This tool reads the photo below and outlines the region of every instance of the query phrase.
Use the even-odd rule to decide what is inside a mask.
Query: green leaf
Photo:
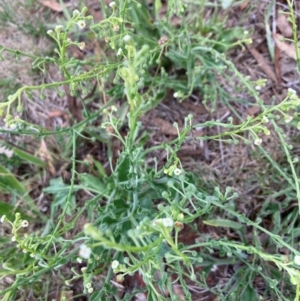
[[[128,181],[129,177],[130,162],[129,157],[127,154],[124,154],[124,155],[120,157],[118,161],[117,170],[118,182],[123,182]]]
[[[60,176],[59,178],[51,179],[50,181],[50,185],[46,188],[43,189],[43,192],[49,193],[54,195],[54,199],[51,205],[51,215],[52,217],[56,214],[58,207],[64,208],[69,196],[70,185],[65,184]],[[74,193],[78,190],[74,187],[71,196],[69,200],[70,204],[66,212],[67,215],[72,215],[75,207],[75,201],[76,199]]]
[[[57,178],[54,178],[50,180],[50,185],[42,190],[45,192],[51,194],[55,194],[53,195],[59,194],[68,195],[68,193],[70,189],[70,185],[65,184],[62,179],[61,177]],[[78,190],[74,188],[74,192]]]
[[[92,189],[95,191],[99,191],[97,192],[102,193],[104,192],[106,188],[103,182],[98,178],[92,175],[85,173],[81,174],[78,175],[80,176],[78,176],[81,182],[81,186],[82,185],[87,189]]]
[[[155,16],[157,17],[159,16],[159,12],[162,6],[162,4],[160,0],[155,0],[154,7],[155,12]]]
[[[114,208],[118,208],[127,210],[129,207],[129,206],[124,199],[116,199],[114,200],[113,201],[113,206]]]
[[[270,29],[270,25],[269,25],[271,17],[273,14],[273,10],[275,3],[275,1],[273,0],[274,1],[270,1],[267,12],[265,14],[265,24],[266,36],[267,44],[270,56],[272,60],[272,62],[274,62],[275,54],[275,43],[272,37],[272,34]]]
[[[101,176],[106,177],[107,177],[107,175],[104,168],[103,167],[101,163],[93,158],[93,162],[96,167],[98,170]]]
[[[144,197],[140,199],[140,207],[147,210],[151,210],[153,207],[153,202],[151,198],[147,197]]]
[[[44,222],[47,218],[40,212],[38,207],[37,207],[32,199],[28,194],[28,192],[25,188],[14,176],[11,172],[1,165],[0,166],[0,189],[1,189],[6,192],[13,194],[15,194],[25,202],[35,214],[37,214]]]
[[[17,212],[21,214],[21,217],[22,219],[31,220],[32,218],[24,213],[14,206],[9,204],[5,202],[0,201],[0,217],[4,215],[9,219],[7,220],[13,221],[15,217],[15,213],[17,213]]]
[[[157,255],[159,258],[160,259],[164,258],[165,254],[169,252],[171,252],[171,248],[164,242],[162,242],[162,244],[160,246],[160,250],[158,254]]]
[[[256,292],[250,284],[248,284],[244,290],[241,296],[240,295],[240,300],[247,301],[259,301],[259,300],[258,296]]]
[[[12,147],[10,146],[12,145],[4,143],[6,144],[3,144],[13,151],[15,155],[16,155],[27,162],[30,163],[37,165],[43,168],[45,168],[47,167],[46,163],[35,156],[29,153],[24,150],[22,150],[16,147]]]
[[[211,219],[213,220],[209,220],[203,221],[204,224],[216,227],[220,227],[231,228],[236,230],[240,230],[243,226],[236,222],[224,219]]]
[[[221,0],[221,5],[224,10],[227,9],[232,5],[233,1],[234,0]]]

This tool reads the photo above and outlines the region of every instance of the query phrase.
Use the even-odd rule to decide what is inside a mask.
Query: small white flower
[[[129,42],[131,40],[131,36],[129,35],[125,35],[123,38],[124,43],[125,42]]]
[[[12,236],[11,241],[14,242],[16,241],[16,237],[14,236]]]
[[[55,31],[58,33],[60,33],[63,28],[63,26],[62,25],[58,25],[55,27]]]
[[[262,87],[258,85],[254,88],[258,91],[261,90]]]
[[[178,92],[175,92],[173,95],[174,98],[178,98],[179,94]]]
[[[76,8],[73,12],[73,17],[78,16],[80,13]]]
[[[88,247],[84,244],[83,243],[80,247],[79,256],[80,256],[85,259],[88,259],[90,256],[92,252],[91,248]]]
[[[87,270],[87,267],[82,267],[81,270],[82,274],[83,273]]]
[[[294,89],[290,88],[288,88],[288,92],[292,94],[295,94],[296,96],[296,91]]]
[[[294,260],[295,264],[300,266],[300,256],[298,255],[297,254],[294,258]]]
[[[91,283],[87,283],[86,286],[87,290],[88,289],[92,287]]]
[[[255,138],[254,144],[257,145],[261,145],[262,141],[262,139],[258,138],[256,140]]]
[[[28,227],[29,224],[27,220],[23,220],[21,224],[21,225],[23,228]]]
[[[249,31],[245,30],[244,33],[244,35],[248,35],[249,33]]]
[[[90,294],[94,291],[92,287],[88,289],[88,293],[90,293]]]
[[[30,256],[32,258],[34,258],[36,255],[33,253],[31,253]]]
[[[264,123],[268,123],[269,121],[269,119],[265,116],[263,116],[263,121]]]
[[[77,260],[77,262],[81,264],[82,263],[82,259],[78,257],[76,260]]]
[[[85,46],[85,42],[81,42],[78,47],[79,47],[80,50],[84,50]]]
[[[175,168],[174,173],[174,175],[179,176],[182,172],[182,170],[178,168]]]
[[[52,31],[51,29],[47,31],[48,36],[49,35],[52,35],[53,33],[53,29]]]
[[[113,1],[109,3],[109,5],[111,8],[115,8],[116,6],[116,2]]]
[[[290,123],[293,119],[293,117],[288,115],[289,116],[286,116],[284,121],[286,122],[284,123]]]
[[[113,31],[115,31],[115,32],[119,31],[119,25],[115,24],[113,27]]]
[[[117,52],[117,56],[120,56],[122,53],[122,49],[120,47]]]
[[[2,223],[5,221],[6,217],[6,215],[3,215],[0,220],[1,224]]]
[[[79,20],[81,21],[77,22],[77,24],[80,29],[84,29],[86,26],[86,24],[84,20]]]
[[[23,249],[23,253],[25,253],[26,255],[27,251],[26,249],[25,249]]]
[[[172,219],[170,218],[164,218],[163,220],[162,218],[162,223],[164,227],[173,227],[174,223]]]
[[[114,260],[111,265],[112,269],[114,270],[118,268],[119,264],[120,263],[116,260]]]
[[[111,111],[116,112],[117,112],[117,107],[113,105],[112,107],[111,105]]]

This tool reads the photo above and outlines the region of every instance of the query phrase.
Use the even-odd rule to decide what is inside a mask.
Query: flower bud
[[[109,5],[113,10],[116,6],[116,2],[113,1],[109,3]]]
[[[184,224],[178,221],[177,220],[174,224],[175,228],[177,231],[181,231],[184,227]]]

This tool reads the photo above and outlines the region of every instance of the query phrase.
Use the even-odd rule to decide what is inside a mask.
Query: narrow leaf
[[[239,300],[250,301],[259,301],[259,300],[258,296],[256,292],[250,284],[248,284],[241,295]]]
[[[45,216],[40,212],[38,207],[36,206],[34,202],[28,194],[28,193],[24,186],[16,179],[12,173],[0,164],[0,189],[8,193],[16,194],[19,197],[26,203],[35,214],[40,215],[38,216],[44,220],[45,220]]]
[[[203,221],[204,224],[216,227],[220,227],[231,228],[236,230],[240,230],[243,226],[236,222],[224,219],[212,219],[214,220],[209,220]]]

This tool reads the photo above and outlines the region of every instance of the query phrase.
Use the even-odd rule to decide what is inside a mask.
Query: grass
[[[0,108],[3,119],[1,131],[0,183],[1,199],[0,295],[3,300],[55,300],[173,300],[198,300],[202,298],[225,300],[299,300],[300,284],[298,236],[299,232],[300,193],[298,173],[297,142],[292,136],[299,128],[298,115],[299,99],[295,90],[290,89],[272,101],[265,102],[267,81],[258,69],[249,77],[246,69],[234,59],[236,53],[241,54],[252,42],[252,34],[243,23],[229,26],[229,20],[239,14],[244,23],[251,7],[244,13],[230,3],[201,1],[197,4],[174,0],[167,2],[155,1],[151,10],[144,1],[121,1],[108,5],[99,0],[102,18],[97,17],[96,12],[83,1],[71,10],[61,2],[62,12],[56,20],[38,4],[24,1],[21,7],[25,14],[34,8],[40,12],[30,25],[13,14],[13,4],[3,2],[0,12],[3,16],[0,26],[8,30],[12,24],[30,46],[32,39],[44,40],[40,51],[1,42],[0,52],[8,69],[13,73],[22,75],[17,85],[6,75],[0,84],[3,94]],[[294,3],[288,2],[294,32],[293,41],[297,45]],[[196,109],[202,106],[203,114],[198,115],[182,106],[186,102]],[[162,119],[167,129],[156,130]],[[254,114],[246,113],[255,106],[259,108]],[[189,155],[187,148],[196,151],[196,155]],[[46,15],[47,23],[38,22]],[[3,150],[13,150],[12,156]]]

